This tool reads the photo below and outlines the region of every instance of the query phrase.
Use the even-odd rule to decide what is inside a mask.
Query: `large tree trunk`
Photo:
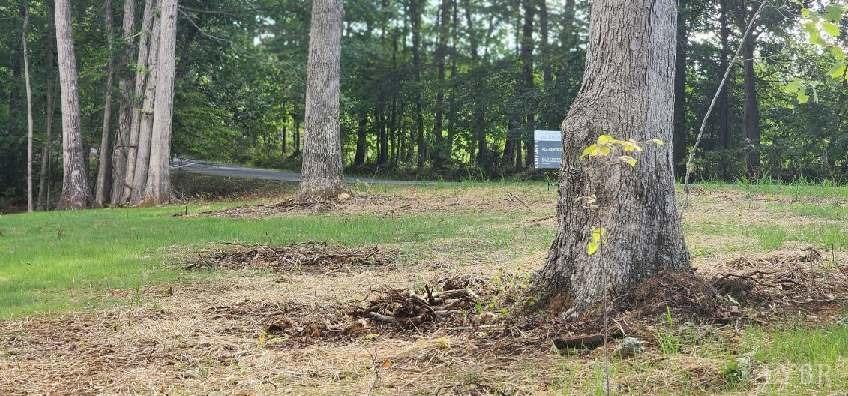
[[[34,209],[33,198],[32,167],[33,151],[33,126],[32,103],[32,91],[29,70],[29,58],[27,42],[27,37],[29,22],[29,11],[25,2],[23,6],[24,20],[22,26],[21,39],[24,67],[24,77],[26,92],[27,114],[27,211],[32,213]]]
[[[162,18],[160,12],[155,12],[152,24],[152,31],[149,43],[147,67],[149,71],[145,83],[143,99],[139,113],[138,133],[135,154],[134,174],[132,180],[129,202],[134,205],[138,205],[143,201],[150,167],[151,143],[153,131],[155,98],[158,82],[159,47],[161,35]],[[156,10],[163,0],[154,0],[157,4]]]
[[[46,39],[47,47],[45,65],[47,65],[47,79],[45,91],[45,139],[42,146],[42,150],[39,179],[38,210],[44,210],[50,207],[48,191],[49,185],[49,168],[51,153],[52,139],[52,135],[55,107],[55,83],[56,61],[57,57],[56,50],[55,32],[53,18],[48,18],[48,27]],[[53,15],[53,8],[51,0],[46,3],[48,15]]]
[[[307,83],[305,117],[305,134],[302,170],[303,178],[300,189],[301,194],[307,196],[319,196],[332,195],[344,188],[339,130],[341,33],[343,16],[343,8],[341,0],[313,0],[307,73]]]
[[[149,173],[146,184],[144,201],[155,204],[166,203],[170,201],[170,146],[172,130],[173,103],[174,91],[176,36],[178,5],[178,0],[162,0],[160,11],[160,36],[158,48],[155,96],[150,155]]]
[[[676,65],[675,67],[676,71],[674,85],[674,111],[673,158],[675,173],[681,175],[685,172],[685,160],[688,137],[688,131],[686,119],[686,96],[685,92],[686,82],[686,65],[688,49],[688,32],[687,25],[688,13],[687,11],[689,6],[684,2],[680,4],[677,16],[677,31],[676,38],[677,44]]]
[[[112,91],[114,68],[113,52],[112,5],[112,0],[105,0],[104,5],[104,22],[108,45],[107,70],[104,97],[104,107],[101,134],[101,141],[99,153],[98,170],[95,191],[95,204],[102,207],[107,201],[111,195],[112,183],[112,169],[111,136]]]
[[[151,42],[154,38],[158,41],[158,28],[154,29],[156,25],[154,13],[158,6],[158,0],[145,0],[145,5],[143,13],[138,47],[137,66],[137,72],[135,76],[135,83],[131,106],[131,118],[124,183],[122,192],[119,201],[125,203],[130,201],[134,192],[137,159],[139,152],[140,128],[144,103],[147,91],[145,87],[155,82],[155,78],[151,75],[151,71],[155,70],[155,64],[150,64],[150,57],[159,51],[151,51]]]
[[[127,168],[127,162],[130,140],[130,132],[134,101],[132,87],[134,73],[131,69],[129,63],[135,47],[133,37],[134,31],[136,0],[125,0],[123,11],[122,42],[122,51],[119,63],[119,80],[118,84],[120,96],[120,103],[118,113],[118,130],[116,134],[116,139],[113,151],[113,171],[112,175],[113,185],[110,200],[113,205],[121,203],[121,196],[123,192]]]
[[[563,296],[578,309],[600,301],[607,284],[612,292],[620,292],[642,279],[664,270],[683,270],[689,267],[689,258],[685,245],[675,199],[671,146],[644,145],[634,169],[615,161],[615,157],[601,160],[583,158],[580,153],[602,134],[643,142],[656,138],[668,142],[672,140],[673,120],[676,25],[676,6],[674,0],[597,0],[592,3],[589,46],[583,84],[563,123],[563,153],[558,206],[558,234],[551,247],[547,261],[536,280],[544,302],[555,296]],[[603,227],[607,231],[599,251],[594,256],[588,253],[587,244],[595,227]],[[587,209],[583,197],[596,197],[597,209]]]
[[[55,24],[58,54],[58,60],[61,90],[62,125],[63,131],[63,183],[62,194],[57,207],[64,209],[81,209],[86,207],[89,201],[90,193],[86,175],[85,158],[82,147],[82,142],[80,122],[80,110],[77,69],[73,42],[70,4],[68,0],[55,0]]]

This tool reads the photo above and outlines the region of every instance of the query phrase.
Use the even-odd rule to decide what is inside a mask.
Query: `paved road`
[[[286,182],[299,182],[301,178],[300,173],[288,170],[282,170],[254,168],[231,164],[223,164],[197,160],[190,160],[178,159],[173,161],[171,167],[175,170],[179,170],[191,173],[207,175],[253,179],[272,180]],[[359,182],[374,184],[406,185],[425,184],[427,182],[419,181],[410,181],[379,179],[356,177],[345,177],[346,181],[350,183]]]

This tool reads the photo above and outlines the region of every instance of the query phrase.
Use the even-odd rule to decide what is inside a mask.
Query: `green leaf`
[[[594,255],[597,252],[601,245],[606,232],[604,228],[600,227],[595,227],[592,232],[591,239],[587,246],[587,254],[590,256]]]
[[[806,22],[802,25],[804,29],[810,37],[809,39],[811,43],[821,46],[825,46],[827,44],[823,39],[816,23],[811,21]]]
[[[643,150],[642,149],[637,142],[631,139],[631,140],[619,142],[622,147],[623,151],[628,152],[640,152]]]
[[[803,83],[801,79],[796,78],[784,86],[784,91],[789,94],[796,94],[800,91],[802,90]]]
[[[599,243],[592,241],[590,241],[587,245],[587,253],[589,256],[593,256],[597,251],[599,248]]]
[[[830,4],[832,5],[827,6],[824,13],[824,18],[833,23],[838,23],[842,18],[843,13],[845,12],[845,8],[835,4]],[[803,15],[803,10],[802,13]]]
[[[621,160],[625,163],[629,165],[631,167],[635,167],[637,163],[637,160],[634,158],[630,156],[625,156],[627,155],[619,157],[620,161]]]
[[[837,61],[842,61],[846,59],[846,55],[844,51],[841,47],[837,46],[832,46],[829,48],[830,52]]]
[[[840,30],[839,26],[835,23],[827,21],[823,21],[825,22],[822,22],[822,29],[830,36],[834,38],[838,38],[840,34]]]
[[[655,138],[650,140],[650,142],[651,142],[658,146],[662,146],[665,144],[663,140],[662,139]]]
[[[801,92],[800,90],[797,96],[797,99],[800,104],[804,104],[808,103],[810,98],[805,91],[802,90]]]
[[[844,61],[837,64],[832,68],[830,72],[830,76],[835,79],[841,79],[845,77],[846,75],[846,69],[848,68],[848,64],[843,60]]]
[[[615,138],[609,135],[605,134],[598,136],[597,143],[599,145],[609,145],[616,142]]]

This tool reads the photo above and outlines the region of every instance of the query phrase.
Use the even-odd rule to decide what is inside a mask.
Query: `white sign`
[[[534,134],[535,150],[535,169],[559,169],[561,164],[563,148],[561,131],[543,130],[536,130]]]

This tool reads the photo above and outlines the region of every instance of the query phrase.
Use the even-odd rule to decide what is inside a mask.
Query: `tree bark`
[[[754,70],[755,42],[756,38],[753,33],[744,41],[742,54],[744,62],[744,88],[745,94],[744,117],[744,126],[746,137],[746,159],[748,178],[755,179],[760,176],[760,115],[756,82],[757,77]]]
[[[33,166],[32,162],[33,156],[33,126],[32,103],[32,91],[29,70],[29,58],[27,42],[27,37],[29,22],[29,13],[26,1],[22,7],[24,18],[22,26],[21,39],[21,46],[23,54],[24,72],[24,77],[26,93],[27,113],[27,211],[32,213],[34,209],[33,198],[32,170]]]
[[[717,115],[719,127],[719,140],[721,148],[725,150],[730,149],[730,125],[729,102],[729,94],[730,90],[729,85],[731,81],[729,79],[719,94]],[[731,51],[729,41],[730,31],[728,21],[728,0],[721,0],[720,5],[720,13],[719,17],[720,23],[720,42],[721,48],[720,52],[719,75],[728,69]],[[729,177],[729,165],[723,160],[723,177]]]
[[[56,62],[57,58],[56,49],[55,32],[53,18],[48,18],[48,29],[46,39],[47,47],[45,64],[47,65],[47,79],[45,91],[45,102],[46,106],[45,117],[45,139],[42,146],[42,151],[39,178],[38,210],[45,210],[49,208],[49,196],[47,192],[49,188],[49,168],[51,153],[53,124],[55,112],[55,82]],[[48,15],[53,15],[53,8],[51,0],[46,3]]]
[[[80,111],[77,70],[72,33],[71,13],[69,0],[55,0],[55,24],[61,92],[62,125],[63,131],[63,183],[62,194],[58,204],[59,209],[82,209],[88,205],[90,197],[88,182],[86,175],[85,158],[82,148],[82,142],[80,122]]]
[[[677,47],[674,88],[675,93],[674,110],[674,115],[673,158],[675,174],[681,175],[685,172],[686,150],[688,138],[688,129],[686,119],[686,66],[688,47],[687,11],[689,6],[684,2],[680,4],[677,16],[677,31],[676,35]]]
[[[139,152],[140,128],[142,117],[142,110],[147,91],[145,87],[155,82],[155,77],[151,75],[151,71],[155,69],[155,63],[150,64],[152,53],[157,51],[151,51],[151,42],[155,37],[158,41],[158,30],[154,13],[158,6],[158,0],[145,0],[145,5],[143,13],[138,48],[137,63],[137,69],[131,105],[131,116],[124,183],[122,192],[119,201],[125,204],[132,199],[135,184],[136,168]]]
[[[417,167],[420,171],[424,166],[426,157],[426,147],[424,133],[423,106],[423,94],[421,84],[421,73],[422,69],[421,50],[421,26],[422,22],[421,7],[422,7],[421,0],[410,0],[409,10],[412,28],[412,47],[413,57],[414,79],[416,87],[415,98],[415,112],[417,159]]]
[[[111,195],[112,183],[112,168],[111,135],[112,91],[114,68],[113,50],[112,7],[112,0],[104,0],[104,23],[108,46],[108,59],[104,97],[104,107],[101,134],[101,141],[99,153],[98,170],[95,189],[95,205],[101,207],[105,204]],[[126,0],[128,3],[132,0]]]
[[[522,30],[521,51],[520,51],[522,63],[522,78],[524,89],[524,98],[526,109],[523,128],[524,146],[526,152],[524,156],[524,166],[529,169],[533,166],[535,154],[533,132],[535,128],[535,87],[533,77],[533,52],[534,48],[533,33],[533,25],[536,9],[536,0],[524,0],[524,20]],[[516,164],[520,166],[521,161],[520,158]]]
[[[132,119],[134,101],[132,88],[134,72],[130,68],[130,60],[135,49],[133,36],[134,32],[136,0],[125,0],[123,11],[122,36],[122,49],[119,64],[119,71],[120,75],[118,84],[120,96],[120,103],[118,113],[118,130],[116,134],[116,139],[113,151],[113,168],[112,179],[113,183],[110,200],[113,205],[120,204],[126,178]]]
[[[473,118],[473,133],[476,144],[476,162],[479,167],[483,167],[486,162],[487,154],[487,149],[485,135],[485,111],[481,95],[481,90],[482,80],[480,77],[480,69],[479,40],[474,28],[473,17],[473,12],[470,0],[463,0],[463,4],[465,9],[465,17],[467,26],[471,52],[473,80],[476,96],[481,99],[475,100]]]
[[[357,139],[354,163],[355,166],[359,167],[364,166],[367,155],[367,113],[363,112],[360,117],[357,130]]]
[[[602,134],[643,142],[656,138],[669,142],[673,133],[674,80],[676,29],[676,5],[674,0],[597,0],[592,3],[587,62],[582,86],[563,123],[563,154],[557,214],[558,232],[545,265],[536,278],[543,302],[555,296],[563,296],[579,310],[600,301],[607,287],[614,293],[621,292],[640,280],[663,270],[686,270],[690,265],[675,200],[672,154],[672,147],[645,144],[634,169],[614,161],[614,157],[600,160],[582,158],[582,151]],[[594,256],[587,253],[587,244],[595,227],[602,227],[607,231],[599,251]],[[597,209],[586,209],[584,197],[596,197]]]
[[[434,119],[432,134],[434,138],[434,143],[432,159],[434,169],[443,166],[445,157],[444,150],[445,150],[443,132],[444,127],[445,95],[446,61],[447,44],[449,33],[449,27],[447,22],[450,12],[450,0],[441,0],[441,3],[437,20],[438,41],[434,57],[434,62],[436,66],[437,78]]]
[[[153,110],[153,119],[150,152],[149,173],[146,184],[144,201],[156,205],[170,202],[170,146],[172,130],[173,104],[176,57],[176,37],[178,6],[178,0],[162,0],[160,8],[160,35],[158,49],[155,94],[155,104]]]
[[[154,12],[151,36],[148,42],[148,56],[146,66],[148,70],[144,88],[143,100],[139,112],[139,117],[137,143],[135,151],[135,157],[134,174],[132,180],[129,202],[134,205],[138,205],[144,200],[150,166],[151,144],[153,133],[153,129],[156,95],[158,83],[159,61],[159,48],[160,44],[162,20],[160,12]],[[154,0],[157,4],[155,9],[159,10],[159,5],[165,0]]]
[[[300,189],[301,194],[305,196],[329,196],[335,194],[344,188],[339,130],[341,33],[343,17],[343,6],[341,0],[313,0],[307,73],[307,84],[305,114],[305,134],[302,170],[303,178]]]

